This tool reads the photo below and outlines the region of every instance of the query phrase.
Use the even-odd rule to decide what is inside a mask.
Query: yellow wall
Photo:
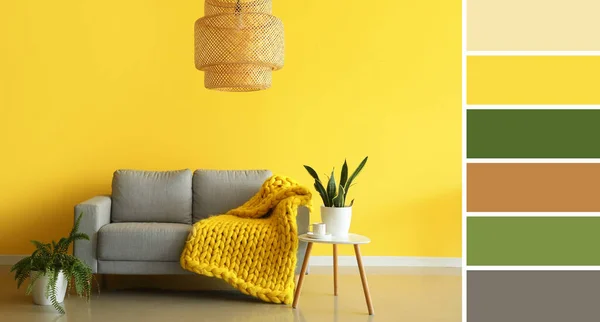
[[[109,193],[112,172],[119,168],[155,169],[206,168],[268,168],[311,185],[311,179],[301,166],[308,163],[324,174],[347,157],[352,168],[367,154],[371,159],[350,195],[356,199],[352,230],[371,236],[373,243],[362,248],[364,255],[391,256],[442,256],[457,257],[461,256],[460,159],[461,142],[460,1],[377,1],[375,6],[364,1],[274,0],[274,13],[284,21],[286,36],[286,66],[275,74],[272,90],[252,93],[221,93],[203,89],[203,74],[193,67],[193,22],[203,14],[202,1],[82,0],[49,1],[13,0],[0,4],[0,254],[23,254],[33,250],[27,240],[60,238],[71,226],[73,205],[98,193]],[[328,255],[330,248],[319,247],[315,254]],[[351,255],[351,249],[343,247],[342,254]]]

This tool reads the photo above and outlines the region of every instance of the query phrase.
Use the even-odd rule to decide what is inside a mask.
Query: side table
[[[345,238],[339,238],[333,237],[329,239],[318,239],[309,237],[307,234],[303,234],[298,237],[300,240],[308,243],[305,254],[299,279],[296,288],[292,307],[296,309],[308,264],[313,243],[333,244],[333,262],[334,284],[334,295],[337,296],[337,277],[338,273],[337,264],[337,244],[353,244],[362,283],[364,294],[370,316],[374,314],[370,293],[359,247],[360,244],[365,244],[370,243],[370,238],[356,234],[350,234]]]

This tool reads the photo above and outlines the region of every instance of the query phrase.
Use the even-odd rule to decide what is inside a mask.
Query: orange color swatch
[[[472,163],[467,165],[467,211],[472,212],[591,212],[600,211],[600,164],[587,163]]]

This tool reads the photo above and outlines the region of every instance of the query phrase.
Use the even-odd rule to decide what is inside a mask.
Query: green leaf
[[[351,185],[353,181],[358,175],[361,171],[365,165],[368,159],[368,156],[363,159],[363,160],[356,169],[353,173],[348,180],[345,185],[345,190],[346,194],[347,194]]]
[[[329,207],[331,206],[329,200],[327,193],[320,181],[315,181],[314,186],[320,195],[323,201],[324,205],[324,206]]]
[[[347,161],[345,160],[343,165],[342,167],[340,179],[340,184],[341,186],[345,186],[346,183],[348,178],[348,170]]]
[[[43,275],[43,272],[38,272],[40,271],[33,273],[32,271],[30,278],[30,283],[27,288],[26,291],[26,295],[32,294],[31,293],[36,280],[41,276]]]
[[[354,202],[354,199],[353,199],[350,204],[349,207],[352,207]]]
[[[327,186],[327,194],[331,204],[334,206],[333,204],[333,200],[336,195],[336,185],[334,175],[334,170],[332,170],[331,175],[329,178]]]
[[[70,233],[68,238],[61,238],[58,243],[58,248],[57,253],[66,253],[69,247],[74,241],[79,240],[89,240],[89,236],[84,233],[79,233],[78,230],[82,216],[83,216],[83,211],[75,221],[74,226]]]
[[[64,237],[60,239],[57,244],[58,248],[57,252],[66,252],[67,248],[68,250],[69,243],[69,239]]]
[[[31,240],[30,242],[35,245],[37,249],[43,252],[50,252],[50,244],[46,244],[35,240]]]
[[[12,272],[21,268],[25,266],[30,266],[32,259],[32,257],[31,256],[27,256],[18,261],[18,262],[11,267],[10,272]]]
[[[340,183],[337,196],[333,199],[335,208],[336,207],[344,207],[345,198],[345,194],[343,186]]]
[[[70,239],[73,241],[78,240],[90,240],[89,236],[87,234],[83,233],[74,233],[71,237]]]
[[[319,176],[318,175],[316,171],[312,168],[310,166],[304,165],[304,167],[315,180],[320,182]]]
[[[47,297],[49,297],[51,302],[53,306],[59,313],[64,314],[65,314],[64,308],[63,308],[57,300],[56,296],[57,291],[57,287],[56,283],[58,279],[59,270],[56,269],[51,272],[51,274],[48,274],[48,281],[47,290],[46,288]]]
[[[27,279],[28,275],[24,274],[17,274],[15,275],[15,279],[17,282],[17,288],[21,288],[20,287],[25,280]]]
[[[79,229],[80,222],[82,218],[83,214],[83,212],[81,212],[75,222],[71,231],[70,236],[76,233]]]

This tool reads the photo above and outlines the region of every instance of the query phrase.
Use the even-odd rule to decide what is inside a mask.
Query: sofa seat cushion
[[[193,222],[207,218],[211,215],[223,214],[229,210],[236,208],[242,205],[258,192],[265,181],[272,176],[272,172],[268,170],[207,170],[199,169],[194,172],[193,179]]]
[[[114,172],[112,184],[112,197],[111,222],[163,222],[192,224],[192,173],[190,169],[173,171],[154,171],[120,170]]]
[[[112,223],[102,227],[98,233],[98,259],[108,261],[159,261],[178,262],[182,251],[192,226],[187,224],[167,223]]]

